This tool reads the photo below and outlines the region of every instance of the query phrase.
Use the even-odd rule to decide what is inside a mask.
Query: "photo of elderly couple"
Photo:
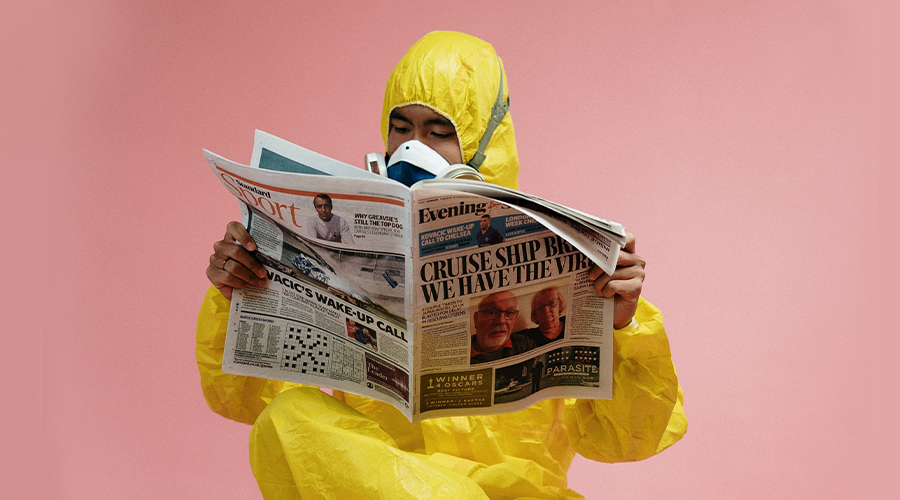
[[[472,318],[473,332],[471,339],[470,363],[473,365],[497,360],[520,354],[530,350],[564,338],[565,328],[566,297],[558,284],[544,287],[533,293],[529,299],[528,294],[519,295],[509,290],[495,292],[478,299],[472,304],[474,311]]]

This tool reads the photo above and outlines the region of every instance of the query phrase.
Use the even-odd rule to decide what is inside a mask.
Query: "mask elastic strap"
[[[493,133],[508,112],[510,104],[508,98],[504,101],[503,97],[504,85],[504,78],[502,66],[500,66],[500,84],[497,98],[491,110],[491,116],[484,133],[478,145],[478,149],[468,164],[478,170],[486,158],[485,151],[491,139]],[[500,63],[498,57],[498,64]]]

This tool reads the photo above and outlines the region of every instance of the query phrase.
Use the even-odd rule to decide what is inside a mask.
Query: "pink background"
[[[258,498],[246,456],[249,427],[222,419],[205,408],[193,354],[195,315],[206,287],[206,258],[238,206],[213,178],[200,153],[204,147],[239,161],[249,162],[254,128],[260,128],[356,165],[364,153],[382,149],[378,130],[384,82],[394,63],[417,38],[434,29],[463,30],[492,42],[507,66],[522,166],[521,189],[621,222],[637,235],[638,251],[649,263],[644,295],[663,310],[685,396],[690,433],[672,449],[643,463],[608,465],[576,459],[569,485],[589,498],[860,498],[874,496],[880,478],[897,470],[878,458],[897,444],[890,409],[874,381],[896,378],[884,332],[897,334],[891,314],[896,291],[878,295],[879,283],[892,283],[898,272],[887,249],[897,221],[883,215],[895,202],[896,138],[872,124],[895,121],[897,54],[879,49],[894,41],[899,10],[882,4],[807,0],[791,2],[673,2],[556,2],[333,3],[327,7],[276,1],[255,9],[238,2],[79,2],[77,8],[48,2],[3,2],[2,21],[4,205],[8,296],[4,352],[18,364],[4,364],[8,445],[17,464],[6,470],[9,498]],[[32,312],[43,322],[35,334]]]

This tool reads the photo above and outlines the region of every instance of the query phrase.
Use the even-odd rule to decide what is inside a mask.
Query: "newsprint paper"
[[[240,165],[204,150],[207,161],[218,179],[240,202],[243,223],[259,247],[254,256],[267,267],[268,285],[234,290],[230,313],[223,372],[282,380],[350,392],[392,404],[413,421],[442,416],[514,412],[543,399],[566,397],[609,399],[612,393],[613,300],[597,297],[587,276],[593,262],[611,274],[625,237],[622,226],[523,193],[475,181],[424,180],[411,188],[296,146],[276,137],[257,131],[251,166]]]

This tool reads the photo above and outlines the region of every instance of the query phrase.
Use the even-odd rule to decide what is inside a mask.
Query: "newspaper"
[[[612,394],[613,300],[597,296],[587,275],[593,263],[612,274],[625,237],[623,226],[524,193],[475,181],[425,180],[410,188],[257,131],[251,166],[244,166],[204,150],[205,157],[217,178],[240,201],[242,221],[257,244],[256,258],[267,268],[267,286],[234,289],[227,333],[223,372],[276,379],[347,391],[391,404],[413,422],[439,416],[488,414],[517,411],[544,399],[566,397],[609,399]]]

